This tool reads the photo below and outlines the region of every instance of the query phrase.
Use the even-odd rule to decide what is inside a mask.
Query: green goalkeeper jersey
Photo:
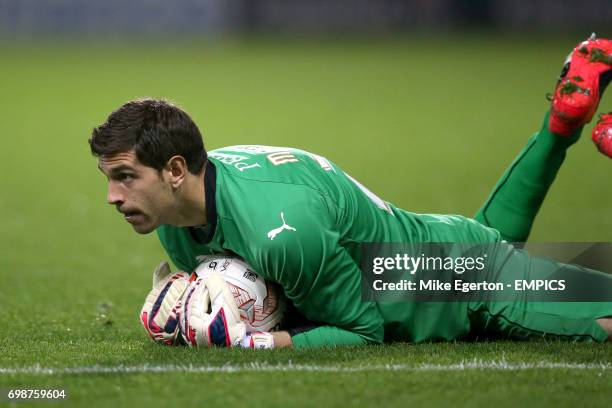
[[[499,233],[471,219],[459,216],[416,214],[399,209],[382,200],[327,159],[298,149],[250,145],[227,147],[210,152],[205,177],[206,204],[208,225],[201,228],[189,228],[164,225],[158,228],[159,238],[174,263],[186,272],[195,269],[203,255],[226,252],[232,252],[243,258],[264,278],[281,284],[287,297],[306,318],[323,325],[292,336],[295,347],[330,345],[380,343],[386,340],[420,341],[430,339],[452,339],[466,332],[465,312],[460,304],[438,302],[420,303],[363,302],[361,295],[360,244],[378,242],[491,242],[499,240]],[[448,324],[441,324],[435,316],[444,316]]]

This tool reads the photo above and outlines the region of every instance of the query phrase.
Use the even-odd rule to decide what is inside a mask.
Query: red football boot
[[[598,39],[593,35],[589,39],[579,44],[568,57],[556,87],[552,100],[549,124],[549,128],[551,132],[561,136],[571,136],[578,128],[586,123],[590,122],[597,109],[601,96],[612,77],[612,41],[607,39]]]
[[[601,115],[601,116],[597,124],[593,129],[592,134],[592,139],[595,144],[600,152],[611,158],[612,158],[612,112]]]

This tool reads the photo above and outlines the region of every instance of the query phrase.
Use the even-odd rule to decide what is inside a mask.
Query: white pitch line
[[[612,363],[589,364],[540,361],[536,363],[517,362],[511,363],[503,360],[497,361],[472,360],[451,364],[427,364],[413,365],[397,364],[349,366],[332,365],[286,364],[253,363],[241,365],[228,364],[219,366],[179,365],[132,365],[104,366],[96,365],[90,366],[61,368],[43,367],[39,365],[17,368],[0,368],[0,375],[14,375],[19,374],[42,375],[101,374],[135,374],[184,372],[185,373],[217,373],[268,372],[318,372],[347,373],[381,371],[404,371],[411,372],[444,371],[484,370],[505,371],[516,371],[552,369],[589,370],[612,371]]]

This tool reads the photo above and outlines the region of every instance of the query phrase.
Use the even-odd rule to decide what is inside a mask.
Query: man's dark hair
[[[105,123],[93,129],[92,136],[89,140],[91,151],[94,156],[110,156],[134,149],[137,158],[143,164],[161,171],[171,157],[177,155],[184,157],[190,173],[197,174],[201,171],[207,159],[207,155],[199,129],[187,113],[177,106],[167,101],[149,98],[144,98],[127,102],[118,109],[110,114]]]

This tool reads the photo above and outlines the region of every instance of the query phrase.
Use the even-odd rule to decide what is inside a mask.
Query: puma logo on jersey
[[[284,213],[282,212],[280,213],[281,217],[283,224],[283,225],[268,232],[267,235],[270,240],[272,240],[280,233],[284,230],[296,231],[296,229],[286,224],[284,217]]]

